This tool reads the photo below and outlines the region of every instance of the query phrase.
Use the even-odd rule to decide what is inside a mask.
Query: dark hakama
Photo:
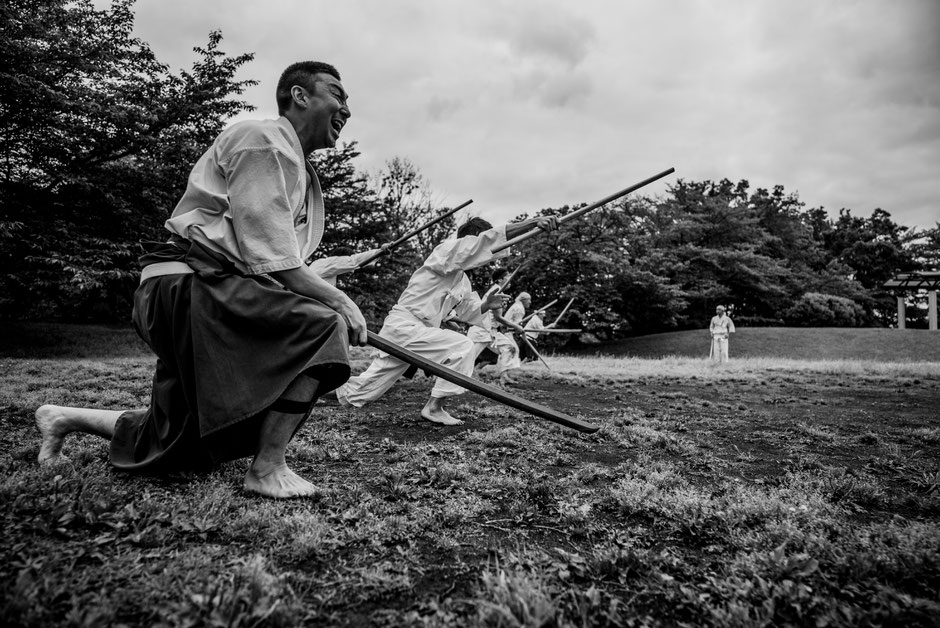
[[[207,469],[217,463],[255,454],[262,412],[277,399],[294,379],[304,372],[319,381],[318,397],[338,387],[349,378],[347,326],[339,314],[317,301],[291,292],[269,278],[243,275],[229,260],[196,243],[180,240],[173,243],[149,243],[141,265],[165,261],[185,261],[195,273],[158,276],[144,281],[135,293],[133,320],[137,331],[158,356],[149,409],[125,412],[118,420],[111,444],[111,464],[128,470],[183,471]]]

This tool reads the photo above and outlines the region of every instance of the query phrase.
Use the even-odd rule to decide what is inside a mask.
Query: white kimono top
[[[525,317],[525,307],[521,301],[517,300],[510,306],[504,315],[504,318],[511,323],[520,324],[521,320]]]
[[[716,315],[711,319],[710,328],[711,336],[716,337],[727,338],[730,333],[736,332],[731,318],[725,315],[720,317]]]
[[[546,328],[540,316],[536,314],[529,319],[523,327],[527,331],[526,336],[531,340],[536,340],[539,335],[538,331]],[[533,334],[528,330],[532,330]]]
[[[445,316],[453,310],[458,319],[474,325],[483,326],[483,317],[480,311],[481,299],[472,289],[469,279],[464,272],[508,255],[508,248],[493,255],[492,249],[506,242],[505,225],[483,232],[479,235],[447,240],[437,246],[419,269],[413,273],[406,288],[393,309],[408,312],[428,327],[439,328]]]
[[[276,120],[250,120],[237,123],[223,131],[192,169],[184,195],[165,224],[170,232],[197,242],[225,256],[246,274],[261,274],[300,267],[316,248],[323,234],[324,206],[318,179],[304,156],[298,136],[287,118],[281,117]]]

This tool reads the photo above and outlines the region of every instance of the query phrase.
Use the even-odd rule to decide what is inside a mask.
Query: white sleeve
[[[437,246],[424,263],[425,267],[439,274],[445,275],[460,270],[469,270],[498,259],[508,256],[508,248],[493,255],[492,249],[506,242],[506,228],[502,226],[484,232],[476,236],[467,236],[457,239],[448,240]]]
[[[480,310],[482,303],[480,296],[475,292],[470,292],[463,300],[456,305],[454,309],[459,320],[481,327],[485,327],[486,323],[484,319],[484,315]]]

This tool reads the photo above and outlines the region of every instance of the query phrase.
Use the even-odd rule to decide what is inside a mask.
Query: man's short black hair
[[[288,110],[291,100],[291,88],[296,84],[312,90],[313,80],[313,75],[321,73],[329,74],[338,80],[342,80],[338,71],[335,67],[327,63],[315,61],[304,61],[292,64],[283,71],[277,85],[276,92],[276,97],[279,115],[283,115]]]
[[[462,225],[458,228],[457,237],[460,238],[470,235],[477,235],[492,228],[492,224],[484,219],[477,217],[469,219]]]

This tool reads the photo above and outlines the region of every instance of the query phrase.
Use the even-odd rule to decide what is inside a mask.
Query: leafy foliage
[[[234,75],[253,56],[249,53],[230,58],[218,49],[222,39],[220,32],[210,32],[207,46],[195,48],[198,58],[189,72],[172,73],[154,55],[147,44],[132,36],[132,0],[114,0],[110,8],[98,10],[90,0],[41,0],[37,2],[14,0],[3,3],[0,24],[3,33],[0,54],[0,146],[4,155],[0,168],[0,291],[5,295],[0,308],[3,316],[69,318],[126,319],[127,300],[136,278],[137,239],[163,237],[160,227],[182,192],[186,171],[231,116],[252,107],[233,98],[255,81],[236,81]]]
[[[841,297],[811,292],[807,292],[800,297],[795,304],[786,310],[783,314],[784,319],[789,325],[807,327],[849,327],[858,326],[863,319],[864,314],[861,307],[852,300]]]
[[[252,108],[236,98],[255,81],[234,78],[253,55],[226,56],[220,49],[221,33],[211,32],[190,71],[170,72],[133,33],[132,0],[117,0],[100,11],[91,0],[7,0],[0,9],[0,142],[4,157],[0,165],[0,318],[125,321],[137,276],[138,240],[164,238],[162,226],[183,190],[190,167],[233,115]],[[554,234],[531,239],[514,248],[514,258],[501,263],[512,268],[527,261],[510,290],[531,292],[534,306],[576,299],[562,323],[604,340],[633,335],[702,327],[718,304],[726,305],[739,327],[828,320],[833,325],[892,325],[896,297],[880,286],[898,272],[940,268],[940,226],[921,232],[897,225],[882,208],[865,218],[844,209],[832,220],[823,208],[806,209],[797,196],[779,187],[752,190],[747,181],[677,181],[662,198],[633,197],[574,219]],[[312,156],[326,199],[329,223],[318,255],[347,255],[389,243],[445,212],[416,165],[404,158],[392,157],[376,175],[364,175],[353,165],[359,149],[354,142]],[[455,226],[449,217],[365,269],[339,279],[373,326],[379,324],[417,266]],[[544,208],[541,215],[563,215],[578,207]],[[925,325],[920,308],[910,308],[913,326]],[[472,273],[477,286],[485,282],[491,269]],[[549,346],[567,342],[567,336],[545,337]]]

